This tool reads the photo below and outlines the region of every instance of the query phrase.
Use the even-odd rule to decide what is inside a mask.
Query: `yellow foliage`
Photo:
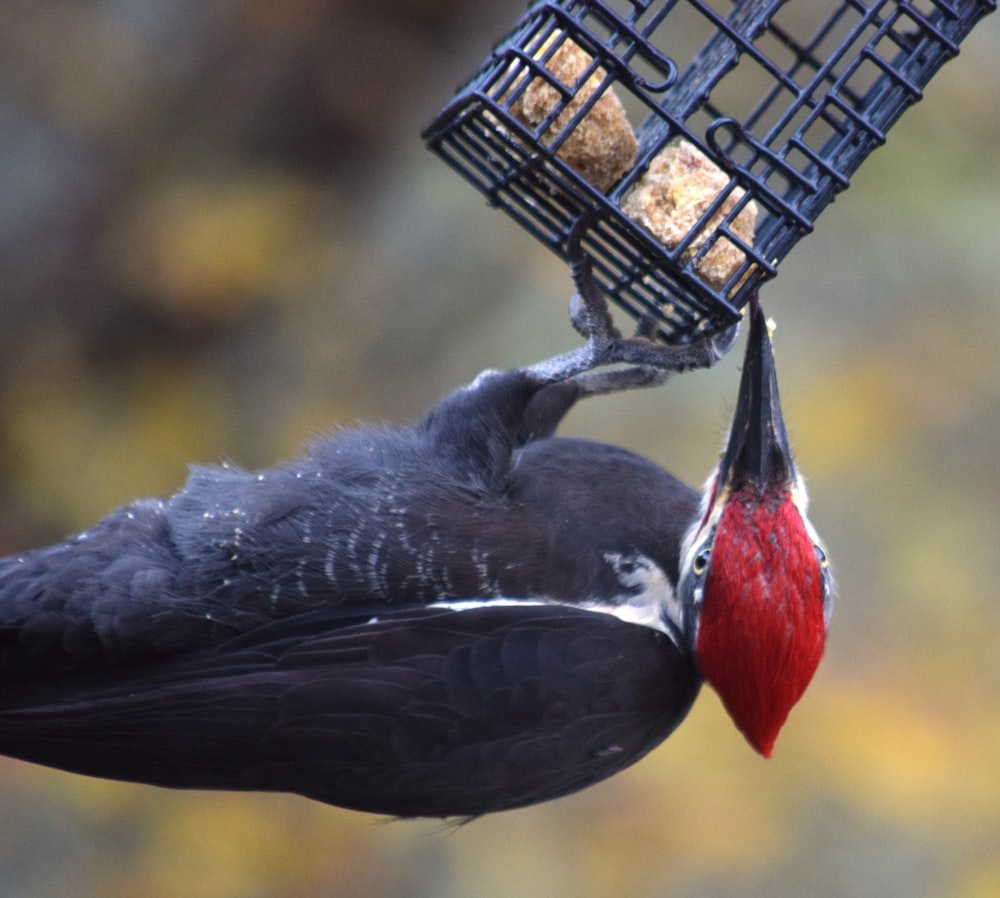
[[[803,712],[812,741],[808,754],[815,774],[827,788],[847,797],[859,807],[904,827],[937,827],[941,819],[949,819],[951,827],[966,827],[971,833],[988,824],[995,827],[1000,823],[1000,780],[997,776],[997,747],[1000,743],[1000,717],[983,707],[943,707],[924,699],[917,670],[910,670],[905,682],[893,682],[893,673],[884,669],[878,678],[861,683],[829,682],[815,684]]]
[[[138,292],[172,306],[176,312],[209,319],[229,317],[255,298],[300,283],[301,272],[315,270],[315,264],[305,264],[318,251],[314,216],[319,200],[306,183],[287,178],[254,176],[241,178],[236,171],[196,177],[188,175],[151,186],[147,195],[139,197],[132,211],[122,216],[108,243],[109,260]]]
[[[18,485],[46,517],[63,519],[81,528],[142,492],[156,494],[169,493],[183,485],[189,461],[199,456],[208,461],[216,460],[220,429],[225,424],[224,402],[193,372],[173,365],[151,367],[130,382],[117,384],[114,392],[82,375],[71,364],[65,368],[55,366],[13,381],[1,396],[7,417],[15,423],[8,436],[11,454],[18,459]]]
[[[782,395],[797,454],[808,461],[808,471],[813,477],[824,476],[881,458],[888,458],[908,435],[897,414],[900,400],[898,385],[891,369],[885,366],[875,354],[857,357],[842,367],[815,373],[815,380],[805,389],[786,389]]]
[[[955,898],[996,898],[1000,893],[1000,862],[995,861],[984,865],[977,865],[972,869],[964,872],[960,877],[954,893]]]

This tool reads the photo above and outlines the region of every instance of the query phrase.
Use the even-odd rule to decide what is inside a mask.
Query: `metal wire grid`
[[[533,3],[510,34],[423,133],[430,148],[563,258],[568,234],[582,213],[590,215],[584,246],[593,259],[598,280],[610,297],[633,316],[653,316],[663,339],[673,343],[731,324],[760,282],[775,275],[779,263],[813,224],[901,114],[921,98],[923,89],[944,62],[957,55],[961,41],[997,0],[846,0],[824,4],[758,0],[664,0],[660,2],[563,0]],[[681,243],[668,249],[619,207],[660,151],[679,136],[700,149],[728,176],[728,183]],[[641,121],[635,165],[606,193],[600,192],[559,155],[561,149],[606,92],[614,88],[631,121]],[[745,258],[723,285],[708,285],[698,272],[701,261],[720,238],[738,246]],[[528,125],[516,113],[517,103],[536,78],[551,86],[559,99],[540,122]],[[574,85],[563,84],[546,66],[568,40],[593,58]],[[742,241],[732,226],[751,198],[759,210],[752,246]],[[694,242],[739,187],[746,191],[714,226],[713,235],[699,247]],[[565,113],[583,84],[593,91],[570,116]]]

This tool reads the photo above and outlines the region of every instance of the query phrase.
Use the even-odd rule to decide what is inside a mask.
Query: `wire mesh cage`
[[[583,244],[603,290],[633,317],[652,317],[663,340],[681,342],[731,324],[761,282],[775,275],[778,265],[838,193],[903,112],[921,98],[923,88],[979,20],[995,8],[996,0],[831,0],[822,3],[775,0],[562,0],[534,3],[477,72],[423,132],[429,147],[564,259],[569,233],[586,216]]]

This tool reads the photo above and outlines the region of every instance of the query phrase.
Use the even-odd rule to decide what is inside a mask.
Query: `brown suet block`
[[[698,224],[709,207],[730,183],[729,177],[689,141],[680,140],[669,145],[653,159],[648,169],[622,203],[622,211],[649,231],[669,250],[678,246]],[[745,252],[724,236],[720,236],[695,265],[699,277],[715,290],[722,287],[745,260]],[[716,213],[702,226],[681,257],[686,262],[693,258],[744,196],[743,188],[733,187]],[[748,245],[752,245],[757,211],[756,203],[749,201],[729,224],[729,230]]]
[[[612,88],[607,87],[590,110],[562,142],[556,154],[601,192],[607,192],[634,163],[637,141],[622,104]],[[536,53],[536,58],[542,58],[556,39],[562,42],[546,63],[546,69],[563,85],[572,89],[593,62],[593,58],[569,38],[557,31]],[[543,78],[535,77],[510,107],[514,116],[529,127],[536,128],[565,100],[559,90]],[[550,144],[559,137],[576,114],[601,86],[607,76],[603,68],[597,68],[580,87],[540,138]]]

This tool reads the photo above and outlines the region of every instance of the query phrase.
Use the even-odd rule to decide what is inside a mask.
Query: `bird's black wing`
[[[100,670],[119,664],[155,661],[208,647],[278,620],[319,609],[378,609],[388,605],[424,604],[455,597],[543,596],[570,603],[612,598],[623,589],[607,558],[639,553],[652,559],[671,583],[676,580],[680,538],[697,508],[697,495],[654,464],[617,448],[589,442],[546,438],[580,390],[572,381],[541,389],[517,370],[491,374],[445,398],[415,427],[345,431],[317,443],[305,456],[279,468],[255,474],[232,467],[194,469],[185,488],[170,499],[140,501],[114,512],[90,530],[62,544],[0,559],[0,684],[70,671]]]
[[[689,655],[662,632],[624,622],[610,615],[559,605],[512,604],[467,608],[409,607],[353,617],[342,611],[318,611],[285,619],[189,656],[115,671],[78,673],[6,686],[0,696],[0,753],[80,773],[179,788],[286,791],[351,808],[399,816],[477,815],[554,798],[592,784],[630,765],[667,737],[687,713],[701,684]]]
[[[501,501],[513,451],[526,440],[552,431],[576,395],[572,384],[555,386],[560,401],[536,407],[533,400],[543,389],[518,370],[495,373],[442,399],[415,427],[348,429],[316,443],[304,456],[274,470],[254,474],[231,466],[194,468],[185,488],[170,499],[137,501],[112,513],[91,529],[62,544],[0,559],[0,683],[68,670],[87,670],[139,659],[155,659],[204,647],[265,624],[317,608],[429,602],[448,591],[440,576],[443,553],[437,551],[434,521],[450,516],[473,532],[479,506]],[[458,558],[468,572],[468,532],[460,544],[446,546],[451,564]],[[472,583],[456,581],[454,594],[471,594]]]

